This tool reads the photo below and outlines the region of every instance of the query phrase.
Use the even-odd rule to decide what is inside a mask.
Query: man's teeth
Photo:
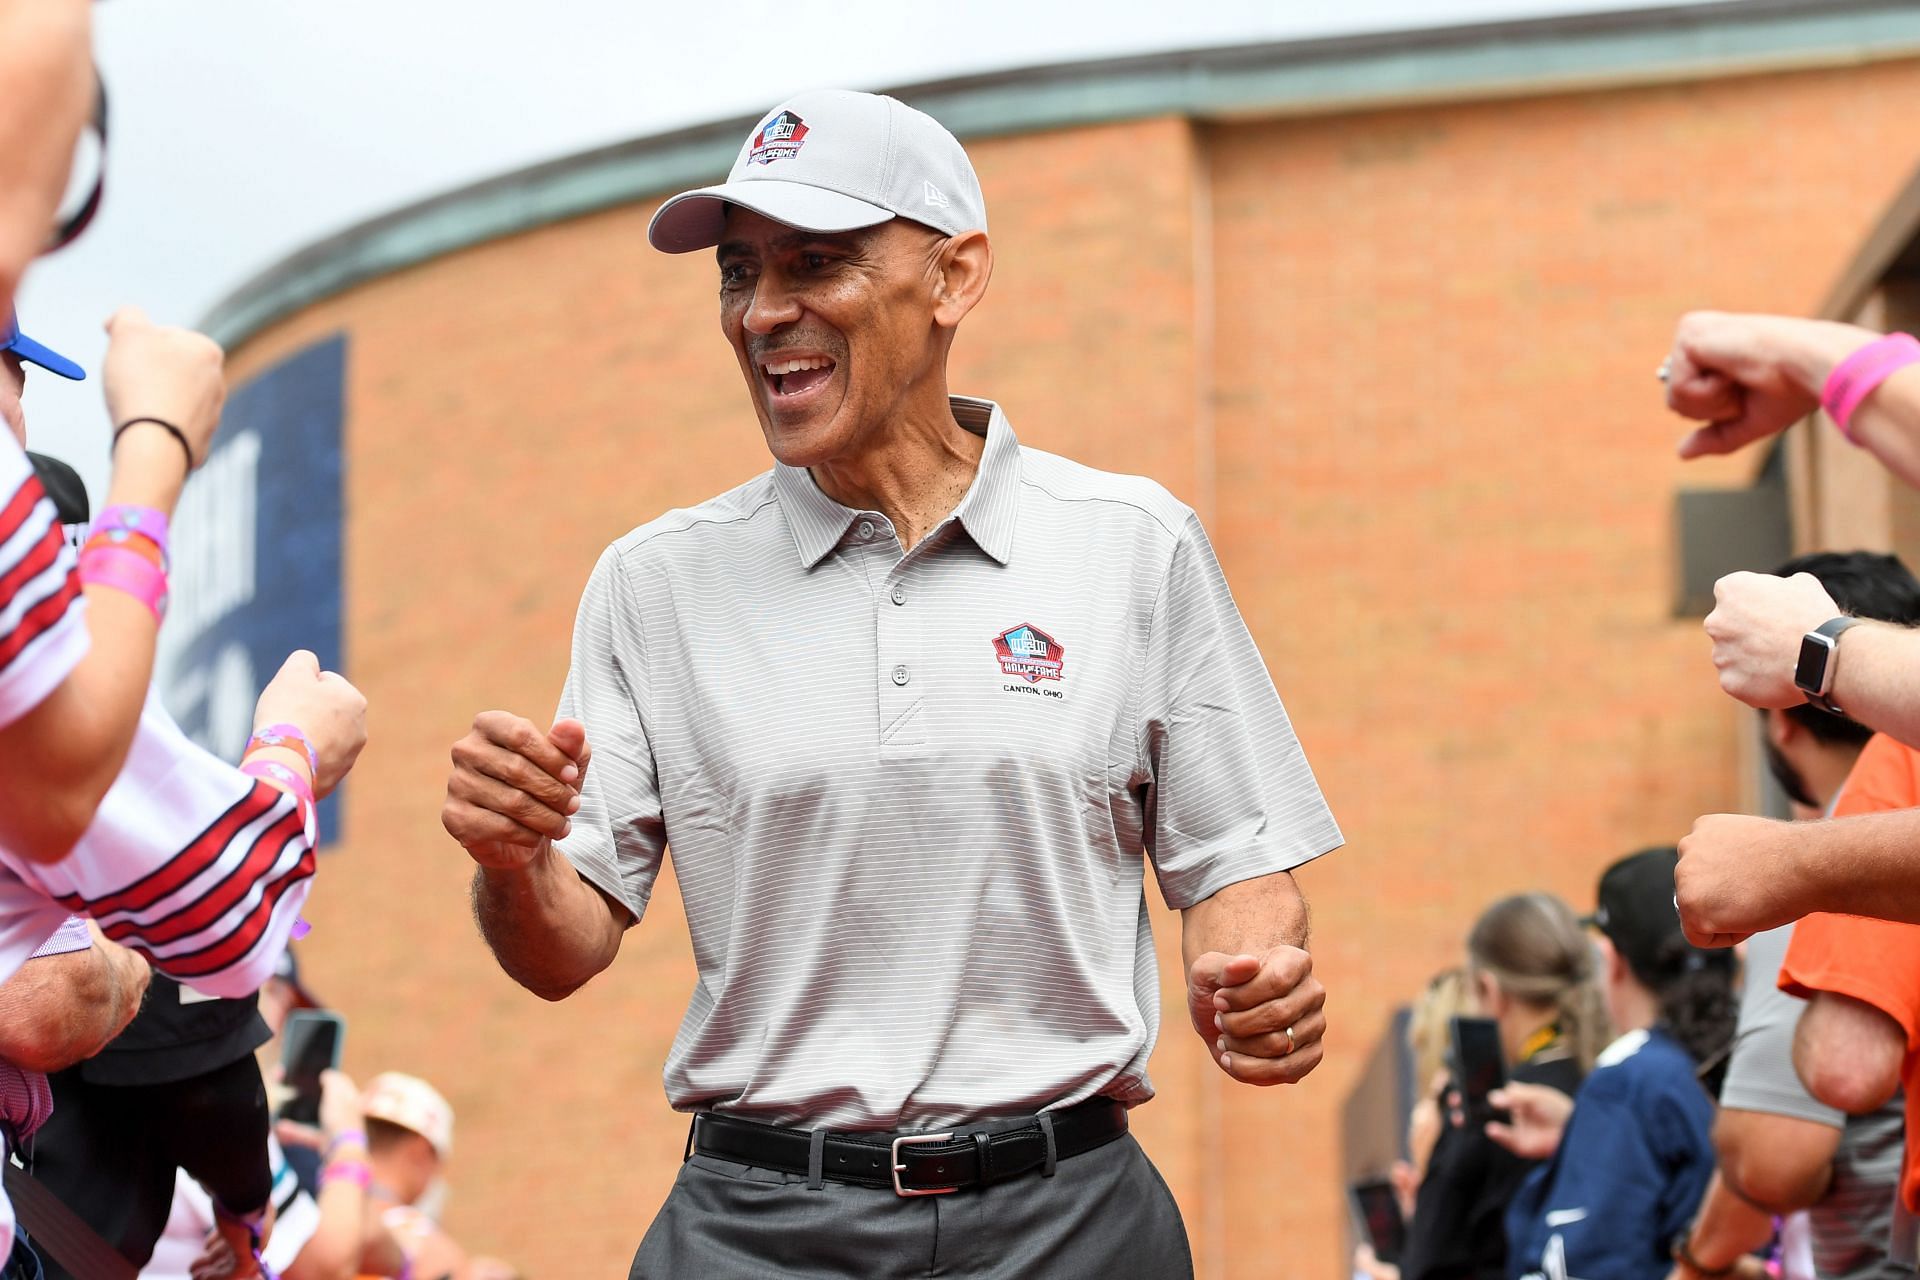
[[[763,365],[768,376],[781,376],[801,371],[831,368],[833,362],[824,358],[805,358],[782,361],[770,362]]]

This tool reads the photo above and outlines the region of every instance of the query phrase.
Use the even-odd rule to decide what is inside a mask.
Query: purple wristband
[[[105,534],[115,542],[124,541],[127,535],[136,534],[146,537],[159,549],[163,563],[169,563],[170,523],[167,515],[155,509],[125,504],[115,504],[102,509],[90,524],[91,532]]]
[[[317,754],[309,738],[298,726],[288,723],[276,723],[254,732],[247,744],[244,754],[249,753],[257,746],[291,747],[296,744],[305,751],[308,760],[310,773],[317,779],[318,773]]]
[[[1920,341],[1905,333],[1891,333],[1862,347],[1837,365],[1830,374],[1822,391],[1821,402],[1848,443],[1857,444],[1851,429],[1851,418],[1862,402],[1892,374],[1905,366],[1920,362]]]

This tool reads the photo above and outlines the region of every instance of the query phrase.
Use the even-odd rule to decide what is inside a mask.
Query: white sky
[[[619,0],[117,0],[95,6],[96,48],[112,103],[108,195],[102,214],[81,242],[33,268],[18,304],[25,331],[86,365],[91,377],[82,385],[31,372],[26,400],[32,445],[78,466],[98,499],[106,473],[107,435],[97,382],[102,320],[121,302],[137,302],[162,321],[191,324],[246,277],[330,232],[449,188],[566,153],[705,120],[754,112],[797,90],[819,87],[883,88],[958,73],[1124,54],[1653,5],[1665,0],[1211,0],[1207,2],[966,0],[936,6],[892,0],[740,0],[670,4]]]

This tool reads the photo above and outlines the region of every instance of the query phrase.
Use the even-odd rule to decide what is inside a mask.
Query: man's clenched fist
[[[1189,1008],[1194,1027],[1211,1048],[1211,1056],[1231,1076],[1245,1082],[1262,1085],[1295,1083],[1315,1068],[1323,1057],[1325,988],[1312,974],[1312,957],[1303,949],[1281,944],[1260,955],[1207,952],[1194,960],[1189,974]]]
[[[1713,644],[1712,659],[1724,691],[1748,705],[1763,709],[1798,706],[1807,700],[1793,681],[1803,636],[1843,613],[1817,579],[1806,572],[1785,579],[1771,574],[1740,572],[1722,578],[1715,584],[1715,607],[1703,624]]]
[[[1684,931],[1694,946],[1730,947],[1755,933],[1785,925],[1811,910],[1799,849],[1807,834],[1807,825],[1724,813],[1701,817],[1678,846],[1679,860],[1675,870],[1676,900]]]
[[[499,710],[477,715],[471,730],[452,746],[452,768],[442,815],[443,825],[482,867],[509,871],[526,866],[549,841],[569,834],[571,817],[580,807],[579,791],[591,756],[580,721],[563,719],[543,733],[529,720]]]

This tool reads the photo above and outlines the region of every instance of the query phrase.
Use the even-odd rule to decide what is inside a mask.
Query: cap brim
[[[877,225],[896,217],[892,211],[847,195],[804,184],[772,180],[737,181],[683,193],[667,201],[657,212],[649,225],[649,243],[667,253],[685,253],[713,247],[722,239],[727,205],[737,205],[799,230],[827,233],[849,231]]]
[[[72,380],[85,380],[85,371],[81,366],[21,333],[6,347],[25,361]]]

